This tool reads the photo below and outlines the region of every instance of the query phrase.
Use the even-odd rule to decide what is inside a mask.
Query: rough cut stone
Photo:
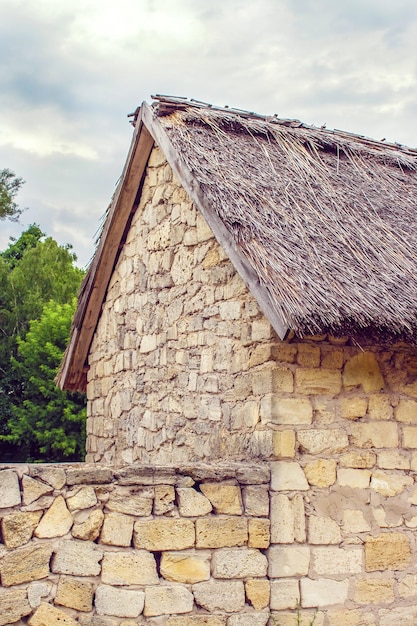
[[[362,570],[362,549],[345,549],[337,547],[321,547],[313,548],[311,552],[312,556],[312,565],[316,573],[320,576],[326,576],[334,578],[342,578],[348,575],[355,574],[359,574]]]
[[[57,573],[68,574],[78,576],[97,576],[101,570],[100,562],[103,557],[103,552],[94,542],[81,541],[73,539],[61,542],[56,550],[54,558],[52,562],[52,572]]]
[[[71,511],[86,509],[93,507],[97,504],[97,498],[93,487],[87,486],[82,488],[73,495],[69,496],[66,500],[68,508]]]
[[[58,496],[54,501],[51,507],[45,513],[35,531],[35,536],[39,538],[49,538],[62,536],[68,533],[73,524],[73,518],[71,514],[68,510],[64,499],[62,496]]]
[[[415,483],[412,477],[398,474],[390,474],[380,471],[373,471],[370,485],[372,489],[384,496],[394,496],[403,492],[406,487],[409,487]]]
[[[28,620],[28,626],[78,626],[78,622],[69,615],[49,604],[41,604],[32,617]]]
[[[330,395],[332,396],[340,393],[342,385],[341,371],[328,369],[305,368],[307,369],[298,368],[295,374],[296,390],[300,393],[306,395]]]
[[[402,624],[405,626],[411,626],[417,623],[417,606],[413,605],[413,606],[389,608],[390,609],[382,609],[378,612],[380,621],[379,622],[379,626],[395,626],[398,624]]]
[[[155,487],[154,508],[154,515],[163,515],[168,512],[173,510],[175,503],[175,490],[173,486],[169,485],[158,485]]]
[[[324,454],[337,454],[347,449],[349,444],[347,433],[341,429],[322,429],[320,430],[302,430],[297,433],[298,440],[302,450],[303,451],[313,455]]]
[[[373,578],[364,578],[362,579],[356,580],[355,584],[354,601],[360,604],[386,604],[394,601],[394,580]]]
[[[225,548],[214,552],[212,560],[213,577],[223,579],[257,577],[262,577],[266,575],[267,569],[267,559],[259,550],[247,548]]]
[[[246,596],[248,600],[255,610],[260,610],[265,608],[269,606],[270,598],[270,585],[269,580],[261,579],[250,579],[245,582],[245,586]]]
[[[26,547],[19,548],[4,555],[1,566],[1,581],[3,586],[7,587],[48,577],[50,572],[49,567],[50,558],[52,553],[52,546],[45,543],[39,543],[30,545]]]
[[[66,471],[61,467],[45,465],[34,465],[30,466],[30,475],[33,477],[38,477],[50,485],[55,489],[59,490],[63,488],[66,483]]]
[[[269,547],[271,541],[270,536],[270,520],[262,518],[250,518],[248,524],[249,536],[248,543],[248,547],[253,548],[257,548],[264,549]]]
[[[336,581],[329,579],[312,580],[306,577],[300,579],[301,597],[301,607],[318,607],[329,606],[339,604],[344,604],[347,599],[348,593],[349,583],[348,579],[341,581]]]
[[[240,546],[245,545],[248,540],[248,523],[247,519],[239,517],[225,518],[208,517],[202,518],[196,520],[196,546],[199,548],[216,548]]]
[[[29,542],[38,523],[42,514],[40,510],[35,512],[20,512],[12,513],[2,518],[1,523],[1,530],[4,544],[8,549],[17,548]]]
[[[40,497],[53,491],[53,489],[50,485],[34,479],[26,475],[22,476],[23,503],[25,505],[29,505]]]
[[[0,508],[6,508],[13,507],[21,503],[21,497],[18,476],[13,470],[2,470],[0,473]]]
[[[280,396],[274,394],[271,399],[270,416],[270,421],[277,424],[284,425],[290,425],[311,424],[313,415],[312,406],[310,400],[303,398],[283,398]]]
[[[307,479],[310,485],[320,487],[328,487],[334,484],[336,480],[336,461],[333,459],[318,459],[306,464],[304,471]]]
[[[243,489],[243,501],[246,515],[258,517],[269,516],[269,496],[267,488],[263,488],[258,486],[248,486]]]
[[[273,431],[273,455],[278,458],[294,458],[295,456],[296,446],[295,431],[286,430],[284,431]]]
[[[235,485],[227,485],[215,483],[202,483],[200,486],[201,491],[210,501],[214,508],[216,513],[230,515],[242,515],[242,504],[240,487]]]
[[[191,584],[210,579],[210,554],[200,552],[163,552],[160,565],[160,573],[167,581]]]
[[[178,504],[180,515],[186,517],[192,517],[203,516],[211,512],[213,507],[210,501],[206,496],[192,488],[187,488],[177,488]]]
[[[266,626],[269,619],[268,614],[264,613],[249,613],[247,614],[233,615],[228,618],[228,626]]]
[[[152,513],[153,499],[153,493],[148,490],[143,490],[142,493],[136,494],[129,493],[112,495],[106,503],[106,508],[110,511],[122,513],[134,516],[148,516]]]
[[[116,546],[122,546],[126,547],[131,546],[134,522],[134,518],[123,514],[113,512],[115,513],[109,513],[105,515],[100,537],[100,542],[104,544]]]
[[[61,578],[59,582],[55,599],[55,604],[61,605],[70,608],[83,612],[88,612],[93,610],[93,593],[94,589],[93,585],[89,582],[77,580],[73,578]]]
[[[7,626],[17,621],[31,612],[31,607],[28,601],[26,590],[22,589],[16,590],[0,590],[0,626]]]
[[[142,549],[154,551],[177,550],[181,550],[193,547],[195,542],[195,535],[194,522],[187,519],[168,519],[163,518],[145,521],[140,520],[135,523],[134,528],[134,544],[137,549]]]
[[[293,543],[295,539],[295,514],[293,504],[289,497],[284,494],[273,494],[271,500],[271,539],[272,543]]]
[[[386,422],[379,422],[377,426],[373,423],[355,423],[351,424],[351,444],[356,447],[365,448],[397,448],[398,444],[398,426],[396,423]]]
[[[226,616],[192,615],[183,615],[179,617],[175,616],[168,617],[166,624],[166,626],[226,626]]]
[[[192,588],[196,603],[203,608],[210,612],[219,612],[224,611],[228,613],[239,612],[244,608],[245,602],[245,596],[244,585],[242,581],[225,581],[221,580],[217,581],[212,580],[195,584]]]
[[[192,593],[184,587],[179,586],[160,586],[156,587],[150,586],[145,588],[145,599],[144,616],[155,616],[171,614],[180,614],[192,612],[194,601]]]
[[[288,490],[301,491],[309,490],[309,486],[304,473],[299,463],[292,461],[276,461],[271,463],[272,472],[271,481],[271,489],[274,491],[284,491]]]
[[[104,520],[104,514],[101,509],[97,509],[92,511],[86,521],[78,524],[74,524],[72,528],[72,533],[73,537],[84,540],[95,541],[99,537],[100,533]]]
[[[118,617],[137,617],[142,613],[144,605],[145,595],[144,591],[132,590],[128,590],[115,588],[108,585],[98,585],[95,597],[95,606],[98,615],[110,615]]]
[[[310,549],[306,546],[271,546],[268,551],[268,559],[269,563],[268,574],[270,578],[284,578],[292,576],[307,576],[310,562]]]
[[[337,473],[338,484],[343,487],[349,487],[353,489],[364,489],[368,488],[370,484],[371,474],[370,470],[360,469],[340,468]]]
[[[380,534],[378,537],[367,537],[365,544],[365,569],[367,572],[380,570],[383,571],[388,569],[393,570],[400,570],[404,569],[409,565],[411,558],[410,547],[408,538],[405,534],[398,532],[389,532]]]
[[[294,579],[287,579],[283,580],[271,581],[271,595],[270,606],[272,610],[294,609],[300,604],[300,598],[299,581]]]
[[[30,584],[28,588],[28,597],[29,603],[32,608],[37,608],[41,603],[41,599],[48,596],[50,594],[52,586],[52,582],[48,581],[41,582],[35,581]]]
[[[329,517],[318,517],[313,515],[309,517],[309,530],[308,535],[309,543],[314,544],[339,544],[341,540],[341,535],[339,526],[334,520]]]
[[[361,385],[365,393],[369,393],[378,391],[384,387],[384,380],[379,366],[374,354],[369,352],[362,352],[350,359],[345,365],[343,376],[343,383],[346,390],[350,390]]]
[[[104,583],[117,586],[122,585],[135,585],[158,584],[159,580],[157,575],[155,559],[152,553],[142,550],[138,551],[122,552],[105,552],[102,564],[102,573],[101,578]]]

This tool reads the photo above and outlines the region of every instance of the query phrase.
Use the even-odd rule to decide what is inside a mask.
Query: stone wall
[[[209,465],[193,464],[183,468],[130,466],[120,468],[88,465],[0,466],[0,625],[59,626],[250,626],[309,626],[315,616],[314,626],[392,626],[417,624],[417,581],[415,536],[417,495],[412,474],[390,468],[394,460],[407,458],[392,449],[390,455],[380,453],[383,469],[369,469],[372,451],[364,449],[362,453],[340,452],[340,466],[316,458],[303,464],[291,460],[252,465],[242,463]]]

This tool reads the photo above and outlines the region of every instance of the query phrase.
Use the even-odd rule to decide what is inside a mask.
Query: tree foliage
[[[83,443],[82,424],[85,417],[83,412],[84,400],[82,396],[71,396],[55,388],[54,379],[68,339],[74,302],[83,274],[75,265],[76,258],[69,246],[59,246],[54,239],[45,236],[38,226],[32,225],[0,255],[0,460],[26,461],[33,460],[69,460],[82,458]]]
[[[0,221],[8,218],[16,222],[22,212],[22,211],[18,206],[14,199],[19,190],[24,183],[23,179],[18,177],[10,169],[2,169],[0,172]]]

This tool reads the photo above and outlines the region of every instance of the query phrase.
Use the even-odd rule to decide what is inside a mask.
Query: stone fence
[[[323,489],[321,496],[310,489],[311,472],[293,460],[252,465],[240,463],[196,464],[180,468],[135,466],[109,467],[85,464],[57,465],[4,465],[0,467],[0,506],[1,528],[0,561],[0,626],[12,624],[35,626],[241,626],[308,626],[367,626],[417,623],[417,568],[414,544],[415,516],[398,525],[401,503],[378,532],[369,525],[366,512],[369,501],[369,482],[362,484],[364,470],[345,469],[337,493]],[[417,495],[407,483],[402,508],[412,507]]]

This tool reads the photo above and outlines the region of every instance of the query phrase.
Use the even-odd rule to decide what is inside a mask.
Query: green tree
[[[8,218],[13,221],[17,221],[22,211],[18,206],[14,199],[19,190],[24,183],[23,179],[18,177],[9,169],[2,169],[0,172],[0,221]]]
[[[84,457],[85,439],[84,429],[85,421],[85,398],[80,394],[70,394],[57,388],[54,381],[69,337],[71,321],[74,313],[76,302],[74,298],[71,303],[61,304],[52,300],[44,306],[39,320],[32,321],[24,339],[17,338],[18,353],[16,358],[12,357],[12,366],[17,379],[22,381],[21,401],[13,407],[5,441],[19,445],[20,453],[25,460],[35,461],[78,460]]]

